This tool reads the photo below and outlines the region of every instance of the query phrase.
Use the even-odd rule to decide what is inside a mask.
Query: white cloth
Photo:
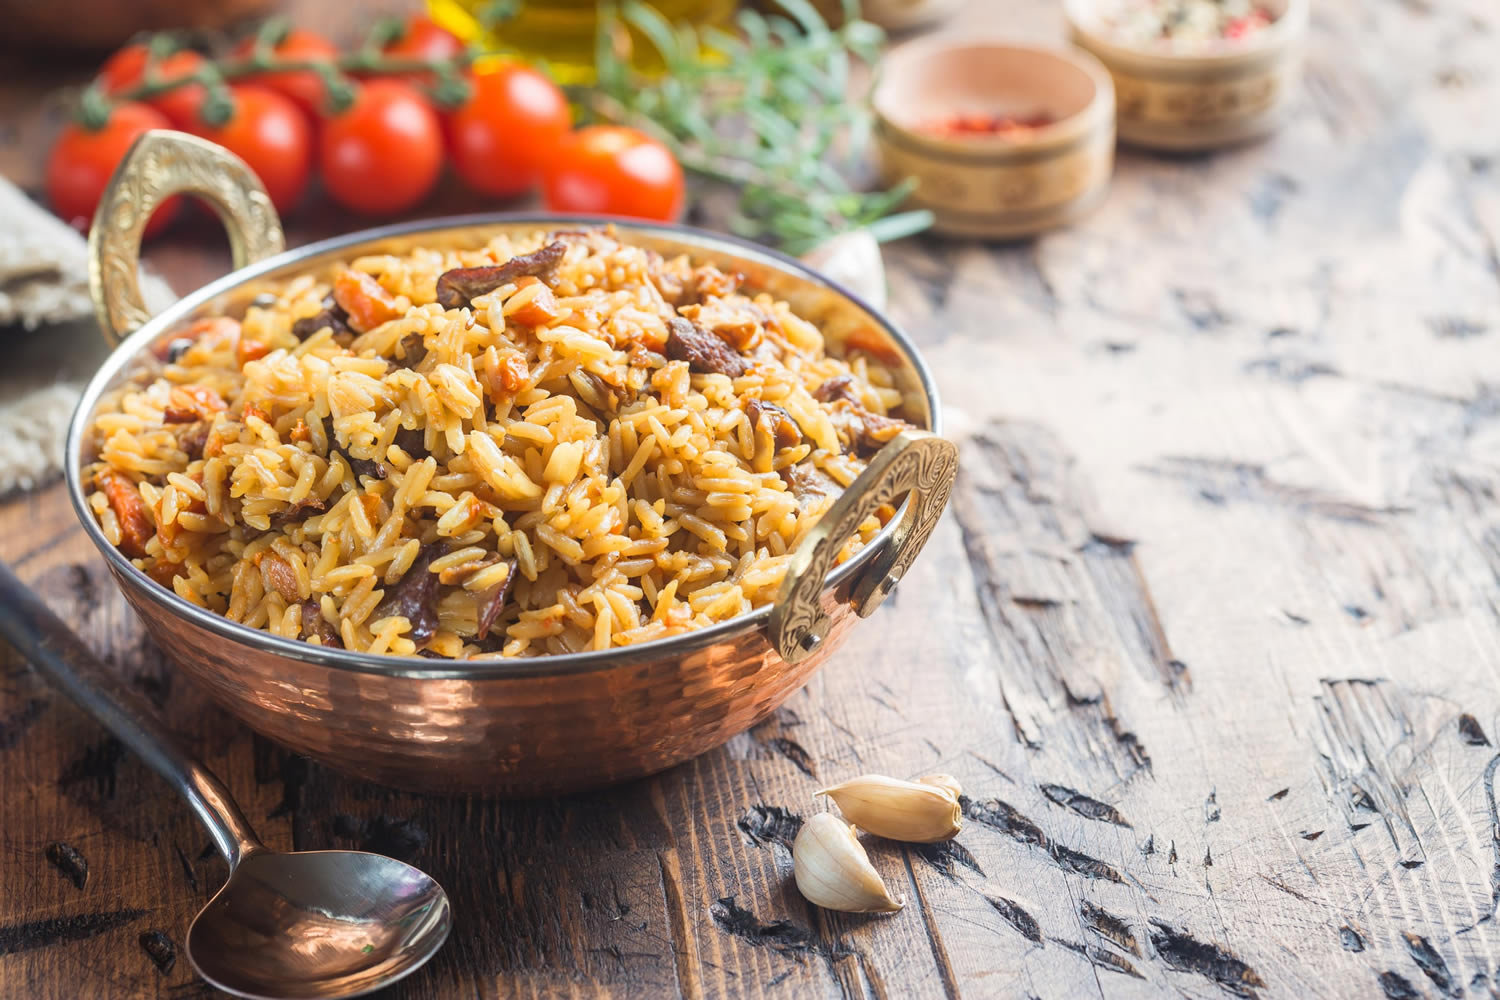
[[[88,290],[87,245],[84,238],[0,177],[0,341],[5,344],[6,362],[0,369],[0,496],[45,485],[59,476],[66,429],[81,389],[110,351],[95,322]],[[163,279],[142,273],[142,287],[148,304],[159,310],[176,298]]]

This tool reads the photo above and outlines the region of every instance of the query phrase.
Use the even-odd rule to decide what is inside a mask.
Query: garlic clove
[[[935,773],[916,778],[917,783],[930,785],[948,790],[956,799],[962,795],[962,788],[957,778],[949,774],[943,773]]]
[[[882,837],[905,842],[928,843],[950,839],[962,830],[962,813],[955,790],[945,785],[907,781],[871,773],[820,791],[833,799],[847,820],[859,828]]]
[[[793,843],[794,876],[798,888],[804,897],[818,906],[845,912],[893,912],[901,909],[905,902],[893,899],[851,826],[832,813],[820,813],[806,819]]]

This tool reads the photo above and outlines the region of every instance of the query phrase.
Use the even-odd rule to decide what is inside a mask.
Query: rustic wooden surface
[[[528,803],[425,798],[358,784],[275,748],[206,706],[146,640],[77,528],[60,487],[0,505],[0,552],[160,707],[232,789],[267,841],[278,848],[369,847],[426,866],[453,893],[457,930],[442,954],[391,997],[1278,997],[1458,998],[1500,995],[1500,818],[1493,788],[1500,734],[1500,362],[1499,14],[1493,2],[1318,0],[1304,90],[1293,123],[1274,141],[1222,155],[1179,159],[1123,154],[1108,204],[1076,229],[1010,248],[922,239],[889,250],[893,307],[935,367],[965,459],[951,514],[896,595],[777,717],[708,756],[653,779],[600,794]],[[178,952],[188,922],[226,874],[203,833],[165,787],[12,657],[0,661],[0,996],[34,998],[208,996]],[[969,796],[967,829],[946,848],[872,844],[873,861],[910,904],[896,917],[850,917],[814,910],[791,888],[788,840],[820,784],[868,770],[911,776],[936,769],[958,774]],[[1055,33],[1049,3],[1003,5],[1005,23]],[[156,256],[175,278],[198,279],[181,240]]]

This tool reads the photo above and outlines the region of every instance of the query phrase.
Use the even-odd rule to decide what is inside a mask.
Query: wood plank
[[[1085,225],[1018,247],[918,239],[888,249],[893,314],[912,331],[937,374],[964,457],[951,512],[902,586],[829,666],[767,723],[669,774],[600,794],[532,804],[423,798],[352,782],[258,740],[205,705],[146,642],[79,531],[59,487],[0,504],[0,548],[227,780],[269,842],[284,847],[372,846],[411,857],[450,887],[460,920],[450,946],[392,996],[656,997],[1472,997],[1496,994],[1500,657],[1500,416],[1491,344],[1500,326],[1500,156],[1486,130],[1500,92],[1492,52],[1500,17],[1489,2],[1378,5],[1322,0],[1315,10],[1305,94],[1288,129],[1270,142],[1209,157],[1161,158],[1122,152],[1109,201]],[[179,950],[187,923],[225,875],[180,803],[7,653],[0,657],[0,997],[203,996]],[[966,829],[951,846],[919,848],[869,841],[873,862],[908,905],[894,917],[835,916],[808,906],[791,886],[787,841],[822,785],[866,771],[913,776],[941,769],[966,788]],[[972,9],[1004,26],[1056,32],[1055,6],[1034,0]],[[161,258],[190,284],[221,264],[180,245]]]

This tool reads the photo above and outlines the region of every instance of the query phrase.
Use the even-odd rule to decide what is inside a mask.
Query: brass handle
[[[953,443],[923,431],[905,430],[885,445],[794,551],[770,618],[769,631],[772,644],[787,662],[796,663],[812,653],[826,635],[830,622],[821,605],[822,586],[837,554],[857,527],[882,504],[896,502],[905,494],[909,500],[907,510],[890,541],[857,581],[850,599],[860,617],[869,617],[905,573],[930,536],[947,502],[957,471],[957,450]]]
[[[89,282],[96,315],[105,337],[114,345],[150,319],[137,279],[142,235],[152,212],[172,195],[193,194],[204,198],[215,210],[227,230],[235,270],[283,251],[285,244],[281,223],[261,182],[243,160],[218,145],[182,132],[155,129],[142,134],[133,144],[111,178],[95,214],[89,236]]]

